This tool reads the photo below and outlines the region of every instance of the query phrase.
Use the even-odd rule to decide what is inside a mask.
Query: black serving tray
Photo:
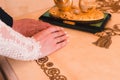
[[[48,11],[46,12],[41,16],[40,15],[39,19],[49,23],[52,24],[59,26],[73,29],[85,31],[93,33],[99,32],[103,30],[104,30],[106,23],[110,20],[111,16],[112,15],[108,13],[104,13],[104,19],[93,22],[92,20],[92,22],[90,21],[89,23],[83,22],[73,21],[71,21],[75,23],[75,25],[64,23],[65,20],[52,17],[49,13]]]

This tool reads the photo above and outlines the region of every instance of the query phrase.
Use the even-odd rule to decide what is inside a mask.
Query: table
[[[91,33],[65,28],[65,31],[67,31],[69,35],[69,43],[63,48],[57,51],[44,59],[47,61],[43,64],[45,64],[49,63],[49,66],[52,65],[54,65],[52,67],[47,67],[46,66],[47,70],[51,68],[52,69],[55,71],[57,71],[58,75],[60,75],[63,80],[120,80],[120,75],[119,77],[120,69],[120,52],[119,47],[120,49],[120,42],[119,44],[120,38],[119,36],[113,36],[112,39],[112,43],[109,49],[99,47],[93,44],[92,43],[96,41],[99,37],[98,37]],[[15,77],[11,79],[18,80],[50,80],[49,77],[51,75],[46,74],[36,62],[37,61],[26,62],[28,61],[19,61],[6,58],[8,59],[6,59],[15,75],[14,74]],[[103,6],[102,9],[106,11],[110,11],[112,15],[112,17],[108,24],[105,26],[112,28],[115,24],[119,24],[117,25],[120,26],[120,12],[120,1],[106,2],[108,1],[103,0],[103,3],[110,3],[108,4],[100,4]],[[29,17],[30,18],[36,19],[46,11],[46,9],[43,9],[41,10],[17,17],[15,18],[17,19]],[[115,2],[119,3],[119,4],[115,4]],[[117,8],[118,6],[118,10]]]

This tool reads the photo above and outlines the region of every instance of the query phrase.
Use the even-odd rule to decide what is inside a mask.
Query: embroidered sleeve
[[[25,37],[22,35],[18,33],[13,30],[0,20],[0,55],[11,58],[19,60],[35,60],[39,58],[40,58],[41,55],[40,50],[40,45],[32,38]]]

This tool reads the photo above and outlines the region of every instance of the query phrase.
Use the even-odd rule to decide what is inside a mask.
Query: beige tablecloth
[[[39,61],[39,65],[35,62],[37,61],[28,62],[12,60],[13,59],[7,59],[9,63],[14,71],[19,80],[120,80],[120,75],[119,77],[120,69],[120,49],[119,51],[120,45],[120,36],[112,36],[112,43],[108,49],[99,47],[94,45],[95,44],[91,44],[96,41],[99,37],[98,37],[91,33],[65,28],[65,29],[68,33],[70,38],[69,37],[69,42],[67,45],[67,46],[47,57],[42,59],[43,60]],[[111,20],[107,23],[106,27],[114,28],[112,27],[117,24],[120,28],[120,1],[118,0],[115,1],[111,0],[107,2],[107,0],[101,0],[101,2],[99,3],[102,7],[101,8],[102,10],[110,12],[112,15]],[[23,15],[16,18],[17,19],[28,17],[31,18],[38,19],[39,16],[48,9],[47,7],[45,8],[31,13],[27,15]],[[54,75],[58,75],[57,79],[50,79],[51,76],[56,76]],[[42,68],[41,66],[42,64]]]

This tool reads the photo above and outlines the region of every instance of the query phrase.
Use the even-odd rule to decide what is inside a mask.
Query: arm
[[[38,59],[41,55],[40,51],[40,47],[39,45],[34,39],[25,37],[20,34],[16,32],[11,28],[9,27],[0,20],[0,55],[11,58],[19,60],[33,60]]]

